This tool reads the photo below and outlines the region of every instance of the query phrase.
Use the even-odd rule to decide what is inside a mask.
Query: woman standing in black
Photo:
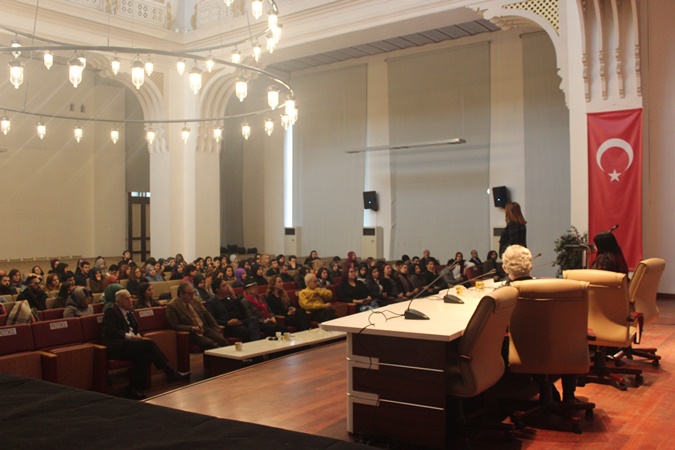
[[[506,249],[507,248],[512,245],[520,245],[527,248],[526,239],[526,224],[527,222],[524,218],[519,204],[515,202],[510,202],[506,204],[505,215],[506,227],[502,233],[500,239],[499,253],[501,256]]]

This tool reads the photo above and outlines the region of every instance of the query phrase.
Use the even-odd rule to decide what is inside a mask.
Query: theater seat
[[[57,320],[38,322],[31,325],[31,329],[36,350],[43,350],[57,355],[57,383],[88,390],[104,391],[106,386],[106,349],[102,346],[90,343],[85,343],[80,318],[70,318]]]
[[[13,325],[4,327],[0,327],[0,372],[14,374],[43,380],[53,382],[57,382],[57,372],[56,355],[50,353],[39,351],[35,351],[34,341],[32,336],[31,325],[27,324]]]
[[[166,318],[166,310],[163,306],[136,310],[135,312],[137,319],[139,331],[144,337],[151,339],[158,345],[167,358],[171,366],[182,372],[190,372],[189,343],[189,334],[185,333],[178,333],[170,327]],[[157,372],[156,367],[153,372]]]

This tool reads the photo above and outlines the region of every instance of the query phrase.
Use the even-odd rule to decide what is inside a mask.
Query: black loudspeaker
[[[495,207],[505,207],[509,201],[509,192],[506,186],[499,186],[497,187],[493,187],[492,189],[494,204]]]
[[[363,193],[364,209],[370,209],[368,210],[378,211],[378,204],[377,195],[376,191],[365,191]]]

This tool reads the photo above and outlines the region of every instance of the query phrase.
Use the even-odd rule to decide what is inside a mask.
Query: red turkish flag
[[[589,182],[589,235],[591,239],[597,232],[610,230],[616,223],[620,227],[613,232],[623,252],[630,269],[633,270],[642,257],[642,159],[641,155],[642,137],[642,109],[628,110],[588,114],[588,160]]]

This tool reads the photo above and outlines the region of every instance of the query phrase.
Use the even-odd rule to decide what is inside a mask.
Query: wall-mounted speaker
[[[379,209],[376,191],[363,191],[364,210],[365,209],[376,211]]]
[[[493,198],[495,207],[505,207],[508,202],[510,201],[508,188],[504,186],[500,186],[494,187],[492,189]]]

